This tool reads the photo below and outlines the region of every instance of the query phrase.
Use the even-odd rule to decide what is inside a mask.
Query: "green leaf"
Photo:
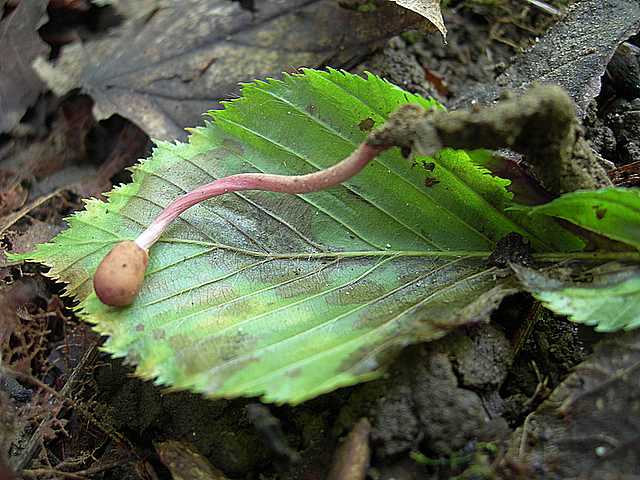
[[[528,290],[549,309],[559,314],[568,316],[572,321],[594,326],[597,331],[610,332],[624,329],[628,330],[640,326],[640,267],[636,265],[627,265],[615,263],[609,263],[580,273],[578,278],[568,276],[566,271],[551,270],[544,272],[520,266],[513,266],[519,279]]]
[[[151,158],[134,168],[133,183],[112,190],[108,203],[90,200],[85,211],[69,218],[70,229],[23,258],[51,266],[49,276],[67,283],[66,293],[80,299],[79,313],[108,338],[103,348],[136,364],[138,375],[177,388],[194,390],[215,397],[262,395],[265,400],[296,403],[336,388],[379,376],[390,354],[408,344],[437,338],[461,324],[484,320],[504,295],[515,290],[485,263],[497,240],[513,230],[528,238],[536,249],[545,252],[581,248],[582,242],[546,217],[533,218],[518,212],[503,212],[511,198],[506,182],[475,166],[465,152],[448,150],[412,165],[395,149],[384,154],[345,184],[322,192],[296,196],[264,192],[244,192],[215,198],[187,210],[151,250],[149,267],[141,293],[131,307],[119,309],[103,306],[92,292],[91,279],[97,265],[116,241],[135,238],[169,202],[178,196],[213,179],[240,172],[300,174],[328,167],[349,154],[365,137],[369,126],[380,125],[401,103],[413,102],[432,108],[437,104],[406,92],[372,75],[364,78],[332,70],[325,72],[307,70],[303,74],[243,85],[243,97],[210,114],[214,122],[192,131],[188,144],[159,142]]]
[[[544,215],[562,218],[582,227],[612,239],[620,241],[640,249],[640,189],[613,187],[592,191],[579,191],[565,194],[558,198],[546,204],[534,207],[516,207],[521,211],[525,211],[533,215]]]

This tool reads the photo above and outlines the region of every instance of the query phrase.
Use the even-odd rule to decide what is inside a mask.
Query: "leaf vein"
[[[391,296],[400,291],[417,282],[424,280],[435,273],[451,266],[463,259],[457,259],[448,262],[413,279],[389,291],[377,298],[359,305],[321,324],[288,337],[279,340],[271,344],[253,350],[249,353],[240,355],[218,365],[209,370],[208,373],[220,370],[245,359],[256,356],[258,352],[262,352],[279,346],[294,339],[307,335],[320,329],[325,328],[339,320],[348,316],[355,312]],[[371,269],[366,273],[370,273],[375,269]],[[380,261],[376,266],[381,265]]]
[[[300,360],[290,363],[285,366],[272,371],[260,377],[259,379],[244,383],[240,388],[245,389],[262,383],[267,379],[278,373],[282,372],[306,363],[312,358],[326,355],[357,341],[362,341],[363,338],[377,332],[382,328],[388,325],[392,322],[403,316],[409,311],[415,309],[428,299],[421,299],[420,301],[404,310],[404,311],[372,329],[352,338],[347,339],[325,350],[313,354]],[[457,282],[452,283],[454,284],[445,285],[438,289],[427,298],[438,295],[454,286]],[[464,281],[479,275],[487,273],[486,270],[481,272],[468,275],[459,280]],[[398,339],[392,338],[391,342]],[[361,360],[364,361],[367,355]],[[234,386],[235,390],[239,386]]]

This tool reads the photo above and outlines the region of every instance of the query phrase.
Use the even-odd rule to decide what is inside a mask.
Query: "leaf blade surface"
[[[580,191],[568,193],[546,204],[522,209],[533,215],[547,215],[564,219],[584,228],[635,247],[640,249],[640,190],[635,188],[611,187],[594,191]]]
[[[614,264],[602,265],[580,273],[576,278],[557,277],[547,272],[540,272],[524,267],[514,266],[518,277],[525,287],[549,309],[559,314],[568,316],[570,320],[592,326],[598,331],[611,332],[623,329],[629,330],[640,326],[640,271],[636,265]]]

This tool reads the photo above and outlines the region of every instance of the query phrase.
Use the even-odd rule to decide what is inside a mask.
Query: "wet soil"
[[[434,343],[412,347],[403,352],[380,380],[336,391],[298,406],[268,406],[267,412],[257,416],[254,399],[212,401],[190,393],[169,393],[131,376],[131,368],[98,352],[89,364],[82,363],[83,352],[94,350],[99,340],[74,316],[69,299],[60,299],[61,288],[43,277],[39,267],[12,265],[0,256],[1,289],[0,315],[18,332],[12,344],[16,358],[35,367],[34,376],[48,386],[63,385],[78,368],[73,390],[75,409],[54,402],[48,406],[33,395],[39,388],[25,380],[8,375],[0,377],[0,430],[22,432],[11,451],[12,459],[27,458],[26,450],[35,449],[23,467],[44,471],[38,478],[59,478],[46,472],[76,464],[86,469],[104,465],[86,478],[123,479],[172,477],[157,455],[154,444],[171,438],[187,442],[230,479],[326,479],[336,447],[362,416],[371,422],[371,479],[387,479],[506,478],[497,466],[508,437],[590,351],[597,335],[542,310],[527,294],[508,298],[494,315],[493,324],[464,329]],[[84,97],[72,96],[61,101],[47,96],[27,114],[22,137],[18,131],[0,138],[2,204],[14,212],[44,191],[76,181],[76,190],[66,190],[15,223],[2,247],[23,252],[61,230],[64,216],[82,207],[80,198],[98,194],[128,177],[124,168],[144,156],[150,146],[145,135],[120,117],[96,124],[92,119]],[[459,3],[444,17],[450,32],[445,46],[437,34],[410,32],[391,40],[386,47],[355,67],[354,71],[370,70],[409,90],[437,98],[447,106],[470,89],[491,84],[512,58],[557,20],[550,14],[522,7],[515,1],[492,7],[476,2]],[[586,137],[600,156],[618,166],[640,161],[640,93],[627,79],[638,72],[637,39],[619,52],[604,78],[602,94],[590,105],[584,124]],[[75,154],[42,160],[36,167],[27,162],[40,152],[51,152],[50,145]],[[37,449],[29,445],[36,426],[48,418]],[[91,35],[92,11],[82,12],[91,28],[80,35]],[[547,2],[561,8],[565,2]],[[74,23],[66,17],[57,21]],[[26,150],[30,155],[14,154]]]
[[[593,147],[602,157],[618,166],[634,163],[640,161],[640,89],[637,85],[640,74],[640,37],[634,37],[620,46],[610,63],[603,81],[602,94],[590,104],[584,124],[586,128],[587,136]]]

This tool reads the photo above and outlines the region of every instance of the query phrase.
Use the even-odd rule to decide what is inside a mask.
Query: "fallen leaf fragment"
[[[86,0],[49,0],[49,4],[50,8],[57,9],[67,9],[73,11],[87,12],[90,8],[90,3]]]
[[[33,104],[40,92],[45,89],[45,85],[38,77],[31,66],[31,62],[38,56],[46,56],[50,48],[40,39],[37,30],[46,20],[46,12],[47,0],[24,0],[19,3],[15,10],[0,22],[0,133],[10,130],[18,123],[29,106]]]
[[[111,6],[117,13],[119,15],[128,21],[143,19],[147,19],[155,13],[158,10],[171,5],[176,0],[92,0],[92,3],[98,6]]]
[[[7,233],[0,233],[0,240],[9,242],[12,247],[12,251],[17,252],[26,252],[32,250],[37,244],[49,241],[60,232],[61,228],[57,226],[35,219],[31,219],[29,227],[24,232],[20,233],[11,232]],[[6,258],[6,252],[2,249],[0,252],[0,268],[5,267],[11,264]],[[57,194],[59,192],[53,192]]]
[[[390,0],[393,2],[405,8],[415,12],[429,20],[438,30],[442,35],[444,40],[446,39],[447,29],[446,29],[442,15],[440,4],[440,0]]]
[[[370,457],[369,437],[371,430],[371,426],[369,422],[366,418],[362,418],[356,424],[336,452],[332,468],[328,476],[328,480],[364,480],[369,465]]]
[[[197,452],[188,443],[170,440],[154,444],[155,448],[161,460],[170,471],[174,480],[226,480],[224,473],[212,466],[208,460]]]
[[[239,3],[225,0],[166,1],[149,15],[138,15],[102,40],[66,47],[54,66],[40,58],[36,69],[58,96],[78,86],[95,100],[94,113],[99,120],[117,113],[133,121],[153,138],[167,140],[186,137],[183,128],[201,124],[203,111],[221,108],[220,102],[237,95],[239,82],[279,75],[284,71],[329,64],[338,67],[347,65],[376,47],[376,43],[405,30],[419,21],[420,17],[413,12],[401,11],[386,2],[374,12],[360,12],[345,8],[333,0],[297,0],[264,2],[255,13],[242,9]],[[116,5],[132,3],[121,1]]]
[[[576,104],[578,116],[583,118],[588,105],[601,90],[601,79],[611,58],[620,44],[634,34],[640,29],[640,3],[636,0],[621,0],[604,2],[600,0],[584,0],[573,2],[560,21],[548,30],[535,45],[522,55],[516,58],[512,65],[497,78],[494,85],[484,85],[469,92],[457,100],[453,107],[458,107],[476,102],[488,104],[499,98],[501,92],[508,90],[525,90],[535,83],[560,85],[568,92]]]
[[[640,249],[640,214],[640,190],[629,188],[611,187],[592,191],[578,191],[565,194],[544,205],[529,207],[523,207],[522,210],[532,215],[546,215],[564,219],[580,227]]]
[[[598,344],[592,358],[577,366],[575,370],[524,423],[513,435],[508,457],[516,463],[531,466],[531,479],[545,478],[606,479],[636,478],[640,473],[637,447],[640,436],[640,425],[638,421],[638,399],[640,395],[640,330],[610,337]]]
[[[566,315],[574,322],[595,326],[596,331],[607,332],[640,327],[640,270],[637,265],[629,264],[610,263],[582,271],[571,272],[573,278],[568,278],[567,272],[557,268],[552,268],[545,271],[538,271],[521,266],[512,266],[524,287],[529,291],[549,309],[561,315]]]

